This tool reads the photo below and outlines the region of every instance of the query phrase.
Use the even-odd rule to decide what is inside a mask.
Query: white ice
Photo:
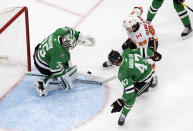
[[[172,1],[166,0],[165,1],[155,17],[153,23],[159,38],[159,46],[158,51],[162,54],[163,58],[157,65],[159,83],[158,87],[147,94],[137,99],[135,104],[131,111],[128,115],[124,126],[120,127],[117,124],[119,113],[113,114],[110,113],[111,109],[110,105],[115,100],[121,96],[123,88],[118,80],[113,81],[108,83],[109,93],[109,98],[104,109],[95,117],[78,128],[72,129],[75,131],[102,131],[106,130],[111,131],[180,131],[189,131],[193,130],[193,104],[193,88],[192,84],[193,74],[193,37],[186,40],[182,40],[180,35],[183,30],[183,26],[175,10],[174,10]],[[103,69],[102,64],[107,58],[107,56],[111,49],[121,50],[121,46],[127,37],[126,31],[122,28],[122,21],[131,11],[134,6],[142,6],[144,9],[143,17],[145,18],[152,0],[137,0],[133,1],[125,0],[59,0],[52,1],[48,0],[1,0],[0,5],[0,9],[16,6],[27,6],[29,10],[30,36],[31,42],[31,50],[33,53],[34,46],[57,28],[67,26],[74,27],[84,33],[94,36],[96,39],[96,46],[91,48],[80,46],[71,51],[72,58],[72,62],[78,66],[79,72],[86,73],[87,71],[91,71],[93,75],[105,79],[117,74],[117,66],[109,69]],[[8,67],[0,66],[0,77],[1,81],[0,94],[3,95],[24,75],[19,72],[16,72],[5,79],[5,72]],[[186,1],[186,4],[193,8],[193,1]],[[193,25],[193,12],[188,11],[188,12]],[[45,2],[58,6],[52,7],[45,3]],[[11,72],[15,70],[18,69],[12,69]]]

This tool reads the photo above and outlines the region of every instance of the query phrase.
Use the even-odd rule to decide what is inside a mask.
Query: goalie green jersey
[[[126,116],[128,112],[129,112],[135,101],[137,94],[135,91],[135,89],[134,84],[137,82],[142,82],[149,78],[152,74],[154,72],[152,68],[152,65],[147,62],[144,58],[149,58],[153,55],[153,51],[152,51],[148,48],[139,48],[135,50],[128,49],[122,52],[123,61],[122,64],[119,69],[118,76],[118,77],[124,88],[124,90],[122,96],[122,97],[125,101],[125,105],[123,109],[123,112]]]
[[[49,69],[52,73],[53,76],[58,77],[59,77],[65,74],[66,72],[65,68],[64,67],[68,62],[70,59],[70,54],[68,50],[61,44],[61,38],[65,36],[70,35],[73,39],[74,37],[74,42],[77,42],[79,35],[80,32],[68,27],[64,27],[66,28],[61,28],[57,29],[57,30],[42,41],[39,46],[38,53],[37,53],[39,61],[41,61],[41,64],[45,66],[44,67],[45,69]]]

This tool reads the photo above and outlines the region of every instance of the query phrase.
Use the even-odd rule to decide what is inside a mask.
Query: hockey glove
[[[95,38],[91,36],[86,36],[86,39],[83,41],[82,42],[83,45],[88,46],[94,46],[95,44]]]
[[[78,44],[86,46],[94,46],[95,44],[95,38],[91,36],[87,35],[88,36],[83,36],[80,32],[78,40]]]
[[[111,113],[120,112],[122,109],[124,105],[124,100],[122,99],[118,99],[114,102],[113,103],[111,106],[114,108],[111,110]]]
[[[160,61],[162,57],[162,55],[155,51],[154,52],[154,53],[152,57],[150,58],[154,61]]]
[[[176,2],[178,4],[184,3],[186,1],[184,0],[174,0],[174,2]]]
[[[129,48],[130,49],[136,49],[137,47],[134,42],[133,42],[129,39],[127,39],[122,45],[122,50],[125,50]]]

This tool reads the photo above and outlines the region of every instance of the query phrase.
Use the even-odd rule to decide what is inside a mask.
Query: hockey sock
[[[158,10],[161,6],[164,0],[153,0],[152,3],[152,4],[149,9],[147,16],[147,20],[150,21],[152,21]]]
[[[190,18],[189,18],[187,10],[184,8],[184,6],[175,2],[173,2],[174,6],[175,9],[178,14],[178,15],[180,18],[185,28],[186,27],[190,25]]]

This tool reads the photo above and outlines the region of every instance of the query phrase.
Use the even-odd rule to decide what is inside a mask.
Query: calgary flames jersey
[[[158,39],[153,26],[147,23],[141,16],[136,14],[132,12],[131,15],[132,17],[136,17],[135,18],[139,23],[140,25],[138,30],[134,32],[129,33],[128,31],[127,33],[129,38],[132,42],[136,44],[137,48],[148,47],[149,40],[153,39],[156,40]]]

